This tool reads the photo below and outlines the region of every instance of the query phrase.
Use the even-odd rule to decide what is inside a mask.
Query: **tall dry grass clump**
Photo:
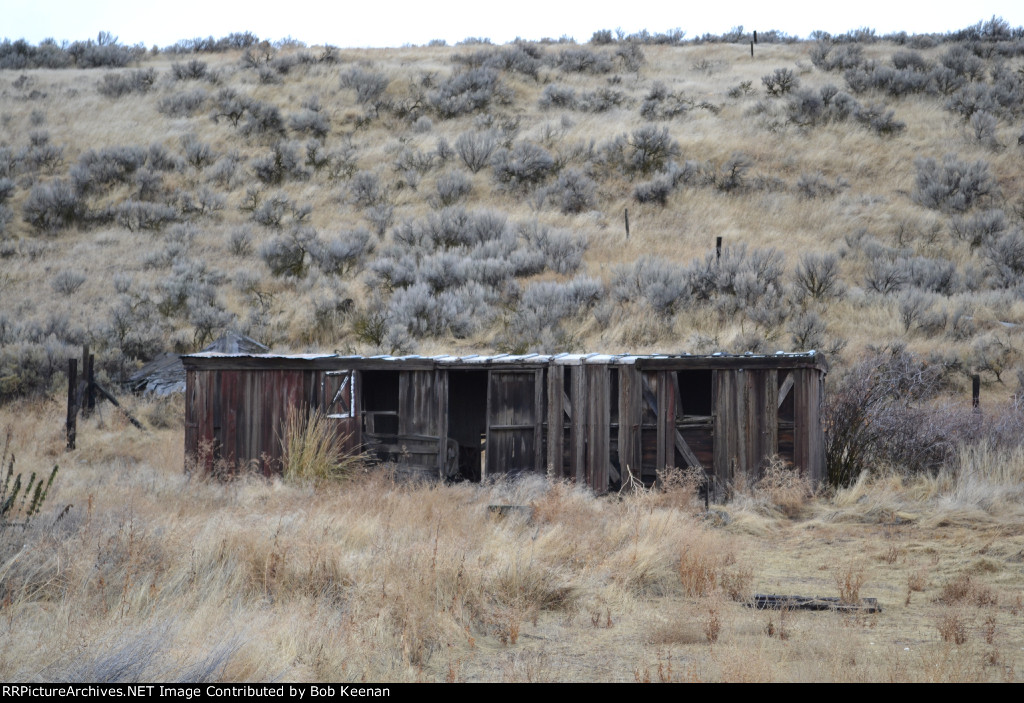
[[[318,410],[307,413],[292,409],[288,413],[281,442],[283,451],[282,464],[284,478],[289,481],[310,481],[315,482],[336,481],[348,477],[365,466],[367,458],[360,452],[344,452],[345,437],[340,436],[334,424]]]

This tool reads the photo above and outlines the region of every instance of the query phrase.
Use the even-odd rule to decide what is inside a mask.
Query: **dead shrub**
[[[968,639],[968,622],[965,612],[960,608],[947,608],[937,618],[936,625],[943,641],[958,645],[962,645],[966,643]]]
[[[692,509],[698,505],[699,492],[706,483],[706,477],[703,469],[696,467],[690,467],[683,469],[672,467],[667,467],[656,472],[657,480],[656,485],[659,489],[657,493],[659,505],[684,510]]]
[[[860,600],[860,591],[867,579],[863,565],[857,562],[853,562],[837,568],[833,573],[841,604],[858,604]]]
[[[972,603],[978,607],[993,606],[997,604],[999,598],[992,588],[974,581],[969,574],[962,574],[944,584],[935,601],[947,605],[955,605]]]
[[[770,459],[763,476],[755,485],[754,489],[755,495],[762,498],[782,511],[787,517],[792,518],[799,515],[814,492],[811,483],[806,477],[802,476],[797,468],[776,456]]]

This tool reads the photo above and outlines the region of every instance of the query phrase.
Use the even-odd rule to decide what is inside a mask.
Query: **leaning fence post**
[[[66,426],[67,446],[68,450],[75,450],[76,434],[77,404],[76,402],[77,388],[77,359],[69,359],[68,378],[68,397]]]

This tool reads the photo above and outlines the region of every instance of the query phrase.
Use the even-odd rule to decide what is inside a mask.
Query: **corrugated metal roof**
[[[806,352],[787,352],[779,351],[774,354],[733,354],[718,352],[707,355],[673,354],[588,353],[584,354],[533,354],[513,355],[501,353],[492,355],[471,354],[460,356],[443,354],[434,356],[408,355],[376,355],[372,356],[313,353],[299,354],[258,354],[207,352],[200,352],[183,356],[192,359],[211,359],[314,360],[335,359],[339,361],[351,360],[358,361],[429,362],[439,364],[525,364],[535,363],[542,364],[553,363],[564,365],[623,363],[632,364],[639,360],[712,359],[774,359],[783,358],[806,359],[816,358],[816,350]]]

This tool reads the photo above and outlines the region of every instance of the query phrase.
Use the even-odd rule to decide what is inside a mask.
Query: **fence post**
[[[723,236],[716,236],[716,243],[715,247],[716,251],[716,261],[719,261],[721,258]]]
[[[66,428],[67,442],[67,450],[74,450],[76,441],[77,399],[77,359],[69,359],[68,378],[68,398]]]
[[[628,208],[625,208],[624,212],[625,230],[625,234],[627,241],[630,234],[630,230],[628,212]]]
[[[95,408],[96,396],[95,389],[94,366],[94,355],[89,353],[88,357],[86,375],[86,405],[85,403],[86,416],[91,415]]]
[[[980,404],[980,375],[974,374],[972,377],[972,408],[978,411]]]

